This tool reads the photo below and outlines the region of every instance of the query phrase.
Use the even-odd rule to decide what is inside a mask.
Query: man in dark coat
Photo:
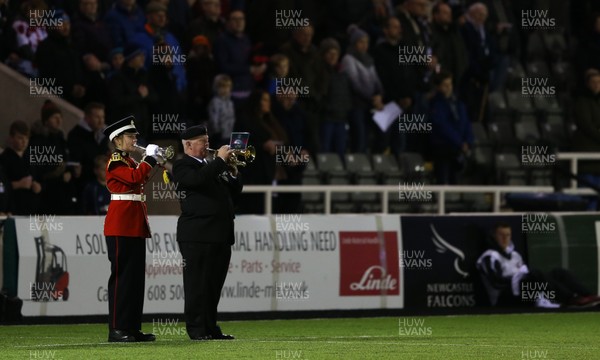
[[[83,79],[81,61],[81,56],[73,45],[71,35],[71,26],[69,17],[64,12],[56,11],[57,19],[61,21],[59,27],[50,31],[48,37],[39,46],[36,53],[35,62],[39,70],[39,77],[53,81],[51,84],[60,95],[73,104],[80,106],[81,100],[85,94],[85,89]]]
[[[594,69],[589,69],[585,77],[587,89],[581,96],[576,99],[574,108],[575,117],[574,117],[577,128],[573,140],[573,150],[580,152],[600,152],[600,72]],[[590,181],[600,186],[600,166],[597,161],[580,161],[579,173],[585,176]]]
[[[202,126],[192,126],[181,134],[185,156],[174,163],[173,174],[179,190],[186,193],[181,200],[182,213],[178,220],[177,231],[177,239],[185,265],[183,269],[183,278],[185,297],[184,312],[188,336],[193,340],[231,340],[233,336],[223,334],[217,323],[217,310],[222,288],[228,271],[231,254],[231,247],[234,243],[234,199],[241,193],[242,185],[236,168],[227,166],[227,161],[233,151],[226,145],[219,148],[213,161],[207,162],[209,142],[206,127]]]
[[[159,99],[149,81],[147,71],[143,68],[145,59],[145,55],[141,49],[135,45],[128,45],[124,52],[125,63],[121,69],[111,80],[109,84],[110,106],[111,111],[109,115],[110,123],[114,122],[115,119],[131,114],[140,122],[139,131],[143,138],[146,140],[151,130],[150,105]]]

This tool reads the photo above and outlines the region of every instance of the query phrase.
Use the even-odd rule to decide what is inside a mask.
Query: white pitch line
[[[382,345],[430,346],[465,347],[485,347],[508,348],[524,348],[527,346],[519,345],[493,344],[477,344],[455,343],[407,342],[397,341],[405,339],[412,340],[407,338],[395,338],[394,336],[393,341],[385,342],[369,342],[365,344]],[[97,343],[51,344],[30,345],[26,346],[22,345],[17,345],[13,348],[34,348],[80,346],[116,345],[118,346],[139,345],[145,345],[142,343],[119,343],[99,342]],[[235,339],[234,343],[241,342],[276,343],[302,343],[313,342],[305,340],[320,339],[320,337],[301,337],[293,339],[269,340],[254,338]],[[536,346],[536,348],[555,348],[579,350],[600,350],[600,348],[595,346],[588,346],[584,347],[578,346],[568,346],[547,344],[543,346]],[[389,336],[372,336],[367,335],[363,336],[345,336],[327,337],[330,339],[362,339],[393,338]],[[194,343],[194,341],[183,339],[164,339],[164,338],[154,343],[159,344],[163,342],[189,342]],[[356,344],[356,341],[345,341],[325,340],[319,342],[334,344]],[[204,343],[202,340],[197,343]],[[231,342],[223,340],[223,342]]]

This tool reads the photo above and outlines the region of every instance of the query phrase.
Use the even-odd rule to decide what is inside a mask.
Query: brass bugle
[[[165,148],[158,147],[156,155],[160,157],[166,161],[172,159],[174,156],[174,150],[173,146],[169,146]],[[144,152],[145,153],[146,152],[146,148],[136,144],[135,143],[134,147]]]
[[[256,156],[256,151],[254,146],[250,145],[244,150],[233,150],[232,155],[228,159],[227,163],[232,166],[241,166],[241,167],[245,166],[249,163],[253,162]],[[218,150],[209,148],[205,149],[207,150],[212,160],[214,160],[217,155]],[[242,161],[238,159],[238,155],[245,159]]]

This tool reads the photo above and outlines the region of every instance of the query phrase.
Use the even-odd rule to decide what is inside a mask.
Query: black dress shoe
[[[152,342],[156,340],[156,338],[154,334],[148,333],[150,334],[145,334],[138,330],[134,331],[130,331],[130,334],[132,334],[137,342]]]
[[[211,335],[211,340],[232,340],[236,338],[232,335],[224,334],[214,334],[216,335]]]
[[[196,341],[202,341],[211,340],[211,336],[209,335],[189,335],[190,339]]]
[[[122,330],[110,330],[109,333],[108,342],[136,342],[136,338],[133,335],[126,331]]]

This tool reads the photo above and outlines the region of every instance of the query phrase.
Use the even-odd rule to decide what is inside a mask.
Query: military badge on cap
[[[136,119],[131,115],[114,123],[110,125],[105,128],[104,133],[109,139],[111,141],[116,137],[124,133],[128,133],[139,134],[136,129],[134,121]]]

